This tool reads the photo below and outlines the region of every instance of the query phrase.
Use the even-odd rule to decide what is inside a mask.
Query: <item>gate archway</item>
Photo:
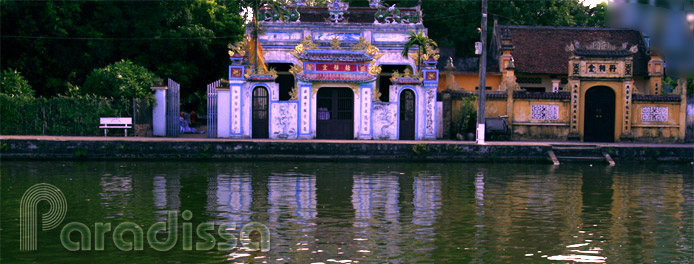
[[[414,92],[410,89],[405,89],[400,93],[399,104],[400,102],[399,111],[399,140],[415,140],[416,122],[416,103],[415,96]]]
[[[317,95],[316,128],[316,138],[321,139],[354,139],[354,92],[348,88],[336,88],[324,87],[318,90]]]
[[[264,87],[260,86],[253,89],[252,100],[252,138],[269,138],[269,101],[268,90]]]
[[[604,86],[596,86],[587,90],[585,95],[584,114],[584,142],[614,142],[615,124],[615,93],[611,88]]]

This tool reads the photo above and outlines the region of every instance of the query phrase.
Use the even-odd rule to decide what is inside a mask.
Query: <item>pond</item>
[[[694,180],[692,164],[620,164],[614,167],[592,164],[570,164],[555,166],[541,164],[417,163],[323,163],[262,161],[256,162],[134,162],[3,161],[1,168],[1,262],[6,263],[103,263],[345,263],[406,263],[425,262],[476,263],[562,263],[583,262],[636,263],[653,262],[690,263],[694,261]],[[28,206],[32,186],[39,183],[59,189],[67,207],[59,207],[60,203],[34,200],[35,208]],[[61,212],[54,208],[63,208],[64,218],[58,219],[47,212]],[[28,246],[27,241],[35,241],[35,250]]]

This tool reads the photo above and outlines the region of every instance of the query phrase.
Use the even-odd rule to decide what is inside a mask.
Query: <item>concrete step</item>
[[[557,156],[557,160],[564,162],[589,162],[593,161],[597,162],[598,161],[607,162],[603,156]]]
[[[590,151],[594,150],[598,150],[598,147],[596,146],[552,146],[552,149],[556,151],[581,150]]]

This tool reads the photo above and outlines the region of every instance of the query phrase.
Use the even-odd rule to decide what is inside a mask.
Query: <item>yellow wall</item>
[[[680,102],[646,102],[638,101],[633,103],[634,109],[631,116],[632,122],[632,132],[635,138],[637,138],[642,141],[661,142],[671,142],[679,140]],[[668,120],[665,122],[643,121],[642,118],[641,111],[643,106],[663,106],[668,107]]]
[[[485,117],[498,117],[502,116],[507,115],[507,101],[504,99],[498,100],[500,99],[488,99],[485,103]],[[452,122],[459,122],[460,112],[462,102],[463,101],[459,98],[452,100]],[[477,101],[473,101],[473,104],[476,110],[477,107]]]
[[[459,89],[456,89],[456,91],[476,91],[475,87],[479,85],[478,73],[454,73],[455,80],[458,85]],[[497,91],[501,82],[501,74],[487,74],[486,82],[486,86],[491,87],[493,91]],[[447,75],[445,71],[440,72],[440,80],[437,89],[439,91],[445,91],[447,87],[447,80],[446,82]]]
[[[513,110],[514,111],[513,118],[513,122],[520,122],[543,123],[564,123],[568,126],[570,119],[569,113],[570,107],[569,100],[563,100],[533,99],[514,99]],[[543,104],[558,105],[558,120],[531,120],[531,104]]]
[[[533,99],[514,99],[512,120],[511,124],[513,132],[513,140],[566,140],[569,132],[569,127],[570,117],[569,113],[570,109],[570,100]],[[531,104],[543,104],[558,105],[558,119],[554,120],[533,120],[531,116]]]

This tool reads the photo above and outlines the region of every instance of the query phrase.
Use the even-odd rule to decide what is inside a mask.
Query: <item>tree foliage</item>
[[[29,82],[39,95],[49,96],[66,93],[69,84],[82,84],[93,69],[103,67],[112,62],[127,59],[154,71],[158,76],[171,77],[181,84],[183,94],[195,89],[201,89],[208,83],[225,75],[228,58],[226,54],[226,44],[242,38],[242,22],[234,0],[127,1],[95,1],[87,0],[65,1],[12,1],[2,0],[1,20],[2,28],[2,46],[1,57],[3,67],[15,68],[25,73]]]
[[[422,64],[422,55],[427,51],[425,50],[428,45],[435,47],[437,47],[437,43],[428,37],[424,36],[423,32],[416,32],[412,30],[408,33],[407,41],[404,45],[403,51],[402,51],[401,55],[407,59],[409,51],[412,48],[417,47],[417,59],[416,63],[417,67],[417,71],[420,72]]]
[[[111,64],[103,68],[95,69],[89,74],[84,84],[82,92],[88,94],[92,94],[105,97],[120,98],[148,98],[150,101],[154,99],[150,88],[154,83],[155,75],[144,67],[135,64],[128,60],[121,60],[121,61]]]
[[[226,46],[241,39],[243,35],[243,19],[239,14],[242,8],[264,0],[109,1],[76,0],[72,1],[21,1],[1,0],[0,23],[2,27],[2,48],[0,52],[0,64],[4,70],[12,68],[22,72],[38,96],[50,96],[66,93],[71,86],[83,84],[93,69],[103,67],[112,62],[126,59],[151,70],[158,76],[171,77],[181,84],[183,96],[204,88],[206,84],[225,75],[228,62]],[[489,1],[489,12],[491,17],[497,16],[501,24],[573,26],[599,26],[604,24],[605,6],[599,5],[593,8],[584,7],[578,0],[559,0],[531,1],[518,0],[514,1]],[[437,41],[440,46],[456,47],[458,55],[472,55],[474,42],[479,40],[480,0],[446,0],[442,1],[422,1],[423,18],[424,24],[429,30],[429,37]],[[415,6],[418,0],[383,0],[384,5],[400,7]],[[349,0],[351,7],[368,6],[368,0]],[[325,5],[329,0],[307,0],[308,5]],[[288,0],[277,0],[279,4],[286,4]]]
[[[0,93],[5,94],[11,97],[34,97],[34,92],[32,88],[29,84],[27,80],[16,70],[9,69],[4,71],[0,74]]]
[[[578,0],[553,0],[535,1],[512,0],[508,1],[488,1],[489,24],[488,31],[491,35],[494,18],[498,19],[498,24],[513,25],[564,26],[585,26],[596,27],[605,25],[606,4],[601,4],[592,8],[585,6]],[[481,0],[449,0],[445,1],[424,1],[422,5],[424,25],[429,29],[429,36],[437,41],[441,47],[455,47],[458,56],[470,56],[474,54],[474,42],[479,41],[480,37],[478,29],[481,22]]]

